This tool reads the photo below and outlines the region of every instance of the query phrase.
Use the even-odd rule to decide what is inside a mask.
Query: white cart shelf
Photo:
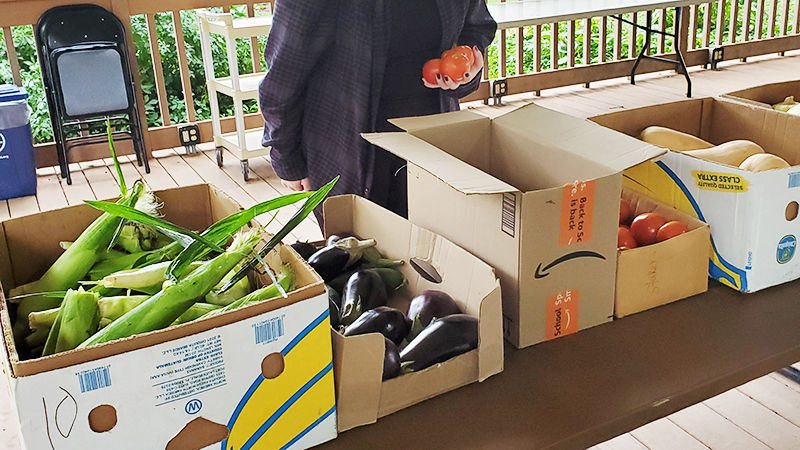
[[[234,19],[230,13],[217,14],[199,11],[201,46],[209,96],[214,142],[217,148],[216,157],[219,166],[223,165],[223,149],[227,149],[239,158],[245,182],[249,177],[249,158],[268,156],[271,149],[262,146],[261,140],[263,129],[245,129],[243,100],[257,99],[259,83],[264,78],[264,73],[239,74],[235,40],[268,35],[272,25],[272,16],[265,16]],[[215,77],[211,45],[211,33],[225,37],[230,77]],[[222,133],[217,92],[233,98],[235,131],[228,133]]]

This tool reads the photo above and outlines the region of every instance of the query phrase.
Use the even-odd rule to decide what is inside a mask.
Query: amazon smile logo
[[[539,264],[534,275],[534,279],[540,279],[548,276],[551,269],[558,265],[574,259],[585,258],[595,258],[603,260],[606,260],[605,256],[593,251],[578,251],[566,254],[558,258],[546,265]]]

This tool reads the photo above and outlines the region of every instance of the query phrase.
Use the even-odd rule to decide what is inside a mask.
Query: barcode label
[[[788,188],[794,188],[800,186],[800,172],[797,172],[789,174],[789,177]]]
[[[92,391],[110,386],[111,386],[111,380],[109,366],[105,366],[76,373],[78,377],[81,391],[83,393]]]
[[[273,342],[284,335],[284,318],[281,316],[253,325],[255,336],[255,340],[256,344],[267,343]]]
[[[516,197],[514,193],[504,193],[502,201],[501,230],[513,238],[515,235],[516,207]]]

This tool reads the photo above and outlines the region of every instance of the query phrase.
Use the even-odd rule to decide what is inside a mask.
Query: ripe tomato
[[[423,78],[430,84],[437,84],[440,73],[440,59],[431,59],[423,65],[422,74]]]
[[[620,200],[620,206],[619,225],[629,225],[633,216],[633,211],[629,203],[624,200]]]
[[[657,234],[659,229],[666,223],[666,219],[658,213],[644,213],[636,217],[633,221],[630,228],[632,234],[636,241],[640,246],[645,245],[649,245],[657,242]]]
[[[688,227],[684,223],[677,221],[669,221],[660,227],[657,233],[657,241],[660,242],[671,238],[684,233],[688,231]]]
[[[463,80],[471,68],[471,64],[467,58],[460,54],[450,54],[445,58],[441,58],[440,69],[441,75],[445,76],[454,81],[459,82]]]
[[[635,248],[637,247],[637,243],[629,229],[625,226],[619,226],[618,233],[618,249],[622,250]]]
[[[473,49],[468,46],[463,45],[461,46],[456,46],[451,49],[444,52],[441,58],[448,58],[449,55],[458,54],[462,55],[469,61],[470,65],[474,64],[475,59],[475,55]]]

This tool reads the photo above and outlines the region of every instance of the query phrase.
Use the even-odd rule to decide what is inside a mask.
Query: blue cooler
[[[24,88],[11,85],[0,85],[0,200],[36,194],[37,181],[36,176],[36,169],[30,122],[30,109],[27,103],[28,95]]]

